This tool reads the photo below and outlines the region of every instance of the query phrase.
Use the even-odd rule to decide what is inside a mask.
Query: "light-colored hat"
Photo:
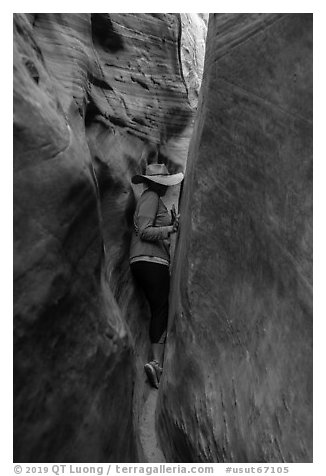
[[[161,184],[167,186],[171,186],[176,185],[182,181],[185,175],[181,172],[176,174],[170,174],[165,164],[150,164],[146,166],[146,173],[141,175],[137,175],[133,176],[131,180],[133,184],[138,184],[149,180],[153,182]]]

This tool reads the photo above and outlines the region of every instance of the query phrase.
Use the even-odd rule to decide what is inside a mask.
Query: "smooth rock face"
[[[142,366],[149,353],[148,327],[149,315],[146,302],[136,287],[129,270],[128,257],[131,223],[135,201],[129,179],[150,161],[165,161],[172,171],[184,168],[195,108],[190,103],[181,68],[181,19],[176,14],[16,14],[14,18],[14,390],[14,460],[28,462],[129,462],[143,459],[137,428],[147,391]]]
[[[198,102],[198,98],[203,72],[205,52],[205,47],[207,28],[208,14],[180,13],[181,25],[181,49],[180,53],[182,66],[182,72],[186,85],[190,104],[196,108]]]
[[[170,322],[163,381],[160,390],[157,426],[167,462],[312,462],[312,14],[213,14],[209,19],[203,84],[193,137],[191,142],[181,206],[181,230],[176,252]]]

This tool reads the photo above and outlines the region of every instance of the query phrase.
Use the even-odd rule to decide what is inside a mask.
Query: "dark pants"
[[[151,311],[151,320],[149,332],[151,343],[158,343],[163,333],[167,327],[168,316],[170,275],[168,266],[157,263],[142,261],[137,261],[130,265],[133,274],[143,291],[149,303]]]

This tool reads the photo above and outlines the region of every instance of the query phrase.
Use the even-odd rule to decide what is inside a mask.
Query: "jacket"
[[[147,188],[143,193],[138,201],[134,215],[134,227],[131,241],[130,252],[130,259],[139,256],[151,256],[161,258],[170,261],[170,240],[169,236],[172,231],[171,218],[170,214],[163,202],[160,198],[157,193]]]

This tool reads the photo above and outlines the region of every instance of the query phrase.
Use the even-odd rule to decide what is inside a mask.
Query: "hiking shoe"
[[[150,363],[154,366],[156,373],[156,375],[159,382],[163,371],[163,368],[159,365],[158,361],[154,360]]]
[[[154,388],[158,389],[159,383],[160,378],[163,370],[159,365],[159,363],[155,360],[154,360],[150,362],[146,364],[145,363],[144,369],[150,383]]]

